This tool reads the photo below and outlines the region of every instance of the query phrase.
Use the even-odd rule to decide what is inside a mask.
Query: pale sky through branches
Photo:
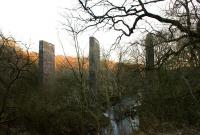
[[[62,19],[61,13],[62,15],[63,8],[72,8],[77,5],[77,0],[0,0],[1,5],[0,12],[1,21],[0,22],[0,30],[3,34],[14,37],[18,41],[22,41],[23,43],[32,44],[31,50],[38,51],[38,46],[39,40],[45,40],[52,43],[56,46],[56,54],[62,54],[62,48],[59,41],[59,35],[63,43],[67,55],[75,55],[75,51],[73,51],[73,41],[64,33],[60,32],[61,25],[60,22]],[[100,32],[93,35],[99,40],[101,45],[105,48],[109,48],[108,45],[112,44],[115,39],[117,35],[114,33],[104,33]],[[87,54],[88,50],[88,40],[89,36],[94,36],[88,33],[81,38],[81,46]]]
[[[18,41],[22,41],[23,43],[30,44],[31,42],[31,50],[38,51],[38,46],[39,40],[45,40],[52,43],[56,46],[56,54],[63,54],[62,48],[59,40],[58,35],[60,36],[68,56],[69,55],[75,55],[73,46],[73,42],[67,35],[63,35],[59,30],[61,27],[60,21],[63,19],[61,15],[64,8],[71,8],[77,4],[75,0],[0,0],[1,5],[0,12],[1,21],[0,22],[0,30],[5,35],[14,37]],[[84,42],[81,42],[84,50],[86,52],[88,51],[86,46],[88,45],[88,38],[92,35],[88,35],[84,37]],[[109,36],[103,35],[107,38]],[[101,36],[101,34],[98,35]]]
[[[58,54],[62,54],[62,52],[58,39],[58,29],[60,24],[59,21],[61,17],[60,12],[62,8],[67,7],[71,7],[73,4],[73,0],[0,0],[1,5],[0,12],[1,21],[0,22],[0,31],[4,34],[8,36],[13,36],[17,41],[21,41],[27,43],[27,44],[32,43],[33,45],[31,46],[32,50],[37,51],[38,47],[38,43],[40,39],[45,40],[52,43],[56,45],[56,53]]]

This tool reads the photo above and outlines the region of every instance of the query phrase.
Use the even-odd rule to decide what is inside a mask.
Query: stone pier
[[[92,93],[94,97],[96,97],[98,93],[99,89],[99,79],[100,75],[99,77],[100,67],[100,47],[99,43],[97,39],[93,37],[90,37],[89,40],[89,86],[90,90]]]
[[[153,70],[154,68],[154,48],[153,39],[153,35],[150,33],[148,33],[146,37],[145,43],[146,53],[146,70],[148,71],[149,70]]]
[[[200,33],[200,20],[199,20],[196,25],[196,30],[199,35]]]
[[[55,52],[54,45],[45,41],[41,40],[39,42],[39,80],[42,85],[48,84],[53,81],[55,72]]]
[[[143,96],[148,97],[152,97],[152,95],[154,92],[154,91],[156,84],[155,84],[157,79],[155,70],[154,69],[154,52],[153,35],[150,33],[148,33],[146,37],[145,44],[146,51],[146,55],[145,58],[146,56],[145,71],[146,71],[145,74],[145,83],[144,88],[145,86],[145,92],[144,90]]]

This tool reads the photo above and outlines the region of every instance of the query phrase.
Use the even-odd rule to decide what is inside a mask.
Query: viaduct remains
[[[48,84],[52,81],[53,81],[54,76],[55,72],[55,49],[54,45],[45,41],[41,40],[39,42],[39,80],[42,85],[44,84]]]
[[[55,72],[55,49],[54,45],[45,41],[41,40],[40,42],[39,40],[39,80],[42,85],[46,85],[50,84],[50,82],[54,80]],[[95,96],[96,96],[98,92],[99,88],[99,80],[100,62],[100,48],[99,41],[95,38],[94,37],[90,37],[89,40],[89,87],[94,97]]]
[[[47,85],[53,80],[55,72],[55,49],[54,45],[45,41],[41,40],[40,42],[39,40],[39,79],[41,84],[43,85]],[[89,40],[89,77],[88,75],[89,83],[89,88],[93,95],[95,98],[98,93],[99,89],[100,76],[99,78],[100,66],[100,45],[98,40],[94,37],[90,37]],[[149,70],[153,69],[154,67],[154,52],[153,37],[151,34],[147,34],[145,45],[146,47],[146,69]]]

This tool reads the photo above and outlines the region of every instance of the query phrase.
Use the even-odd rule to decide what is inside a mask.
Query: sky
[[[63,19],[61,14],[63,14],[64,8],[72,8],[77,6],[77,0],[0,0],[1,5],[0,12],[0,31],[5,35],[14,37],[18,41],[31,45],[29,50],[33,51],[38,52],[39,44],[39,40],[44,40],[51,43],[55,45],[55,49],[56,55],[63,55],[63,50],[60,41],[61,41],[65,51],[66,55],[76,56],[75,51],[73,44],[72,38],[71,38],[64,32],[59,29],[64,28],[60,23]],[[109,48],[116,38],[117,34],[112,32],[104,32],[90,33],[88,32],[80,38],[80,44],[81,48],[84,52],[85,55],[88,55],[89,37],[94,36],[99,40],[101,47],[105,50]]]
[[[20,41],[26,44],[31,45],[29,50],[33,51],[38,52],[39,44],[39,40],[44,40],[49,42],[55,45],[55,49],[56,55],[63,55],[63,50],[60,41],[62,42],[66,55],[75,56],[75,50],[73,46],[73,42],[71,38],[60,30],[62,26],[61,23],[63,11],[64,8],[71,8],[77,5],[76,0],[0,0],[1,5],[0,12],[0,32],[7,36],[11,36],[15,38],[15,40]],[[115,37],[108,35],[111,33],[98,33],[94,35],[89,33],[81,37],[81,46],[86,56],[88,53],[89,36],[95,36],[99,39],[100,45],[102,40],[104,42],[101,44],[111,44]],[[108,41],[108,37],[110,37]],[[109,40],[112,39],[113,37],[113,40]]]
[[[61,13],[62,9],[66,7],[70,7],[74,6],[74,0],[0,0],[1,5],[0,12],[1,21],[0,22],[0,30],[5,35],[14,37],[17,41],[22,41],[22,42],[27,44],[31,44],[31,50],[36,51],[38,51],[38,46],[39,40],[45,40],[49,42],[54,44],[56,48],[56,54],[62,54],[62,50],[58,39],[61,16]]]

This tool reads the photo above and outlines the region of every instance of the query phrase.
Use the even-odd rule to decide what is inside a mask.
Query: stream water
[[[103,129],[102,135],[121,135],[121,134],[125,135],[129,135],[133,133],[133,131],[135,131],[139,129],[139,117],[137,113],[137,110],[135,109],[139,104],[136,103],[135,100],[131,99],[132,98],[128,98],[123,100],[122,101],[114,106],[113,106],[104,113],[104,116],[109,118],[110,120],[110,126],[106,127],[108,128]]]

